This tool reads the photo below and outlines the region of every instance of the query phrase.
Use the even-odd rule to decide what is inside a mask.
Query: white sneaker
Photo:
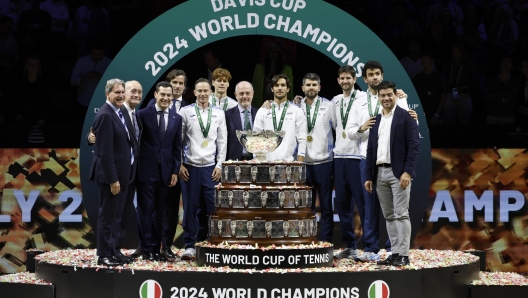
[[[357,257],[357,260],[364,262],[376,262],[380,260],[380,255],[372,252],[364,252],[361,256]]]
[[[195,248],[186,248],[181,258],[181,260],[191,260],[195,258],[196,253]]]
[[[333,257],[336,259],[341,259],[348,258],[355,259],[358,257],[358,253],[357,250],[350,248],[346,248],[343,250],[338,254]]]

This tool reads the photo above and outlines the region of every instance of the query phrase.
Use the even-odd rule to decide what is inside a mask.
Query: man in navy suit
[[[252,130],[253,124],[257,110],[257,109],[251,106],[252,99],[254,94],[253,87],[248,81],[240,81],[235,88],[235,95],[238,102],[237,106],[227,110],[225,113],[227,130],[228,131],[227,152],[226,160],[249,160],[253,159],[252,154],[246,151],[240,143],[236,135],[236,130],[246,131],[247,130]]]
[[[155,105],[150,105],[138,112],[139,119],[143,125],[143,129],[140,147],[140,153],[138,175],[138,190],[137,211],[140,234],[140,245],[143,258],[150,261],[167,260],[160,253],[160,249],[164,227],[163,216],[169,187],[174,187],[178,180],[177,174],[180,168],[181,160],[182,128],[182,118],[170,107],[173,89],[170,83],[164,81],[157,84],[154,94],[156,101]]]
[[[124,103],[125,83],[119,79],[110,79],[105,86],[106,102],[99,110],[94,120],[93,129],[98,139],[96,143],[91,166],[90,180],[98,183],[100,195],[100,201],[98,219],[97,247],[98,265],[116,266],[122,263],[117,257],[120,253],[116,247],[120,222],[123,212],[129,183],[134,179],[133,165],[135,161],[132,136],[125,123],[125,118],[121,109]]]
[[[169,188],[164,215],[164,226],[165,228],[162,234],[162,242],[161,255],[168,259],[175,259],[176,255],[171,250],[176,232],[177,226],[179,219],[179,210],[181,194],[181,182],[179,182],[173,187]],[[172,85],[173,91],[173,98],[169,109],[173,109],[179,114],[180,109],[190,104],[182,98],[182,97],[186,90],[187,76],[183,70],[178,69],[174,69],[167,74],[166,81]]]
[[[365,187],[368,192],[372,192],[375,183],[376,191],[386,221],[388,233],[392,248],[392,254],[385,260],[377,262],[381,265],[405,266],[409,264],[409,258],[411,227],[409,215],[409,208],[411,181],[416,175],[415,170],[420,145],[419,138],[418,125],[408,112],[396,105],[396,87],[394,83],[387,81],[383,81],[378,86],[378,99],[382,107],[382,113],[377,115],[375,124],[371,128],[368,141],[366,161],[366,177]]]

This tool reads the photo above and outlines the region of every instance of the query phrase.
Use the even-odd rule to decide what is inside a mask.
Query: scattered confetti
[[[0,275],[0,282],[7,283],[22,283],[26,284],[47,285],[51,285],[51,283],[49,283],[43,280],[39,279],[36,278],[34,273],[24,272],[20,272],[22,273],[18,273],[10,274]]]
[[[527,292],[528,290],[528,278],[524,277],[524,276],[517,273],[511,272],[480,272],[479,279],[472,282],[472,285],[483,285],[488,286],[493,285],[510,286],[508,285],[519,286],[527,286]]]

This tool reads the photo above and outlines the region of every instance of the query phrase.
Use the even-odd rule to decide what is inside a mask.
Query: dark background
[[[375,0],[371,1],[326,1],[346,11],[366,25],[386,43],[400,60],[407,56],[409,43],[419,44],[416,55],[431,53],[435,59],[435,69],[448,80],[451,61],[451,47],[456,44],[464,49],[466,62],[475,69],[471,93],[473,108],[470,124],[442,124],[442,118],[436,126],[429,123],[431,148],[525,148],[528,135],[527,117],[513,111],[516,124],[504,125],[489,125],[485,118],[494,108],[485,103],[485,89],[489,78],[498,77],[501,59],[506,56],[512,59],[511,83],[518,88],[510,100],[520,103],[527,80],[521,71],[521,63],[528,53],[528,1],[424,0]],[[79,58],[89,54],[90,45],[104,43],[104,56],[113,58],[129,39],[151,20],[184,1],[157,0],[77,1],[64,1],[70,11],[70,25],[64,25],[64,32],[53,32],[45,27],[37,30],[18,24],[10,28],[0,18],[0,61],[8,61],[0,64],[0,146],[5,148],[42,147],[78,148],[86,108],[77,103],[77,87],[70,85],[71,72]],[[234,86],[240,80],[252,80],[255,64],[262,62],[263,36],[242,36],[226,39],[207,45],[207,49],[213,49],[219,56],[223,67],[231,71],[233,79],[228,92],[233,98]],[[295,94],[302,94],[300,89],[302,77],[306,72],[317,72],[322,78],[321,95],[330,99],[341,91],[336,81],[338,65],[321,53],[305,45],[291,41],[284,41],[293,43],[296,58],[286,61],[293,69]],[[204,47],[184,57],[171,68],[179,68],[188,72],[190,88],[196,79],[207,75],[204,59]],[[97,17],[81,19],[92,28],[84,36],[66,29],[76,22],[76,11],[86,3],[101,5],[107,13],[91,13]],[[41,63],[41,75],[38,79],[39,84],[25,84],[25,62],[28,57],[37,57]],[[5,0],[12,6],[0,5],[0,17],[20,14],[21,0]],[[17,42],[18,54],[9,56],[2,47],[10,34]],[[29,143],[29,134],[36,129],[42,133],[42,143]],[[450,5],[439,9],[435,17],[429,13],[432,6]],[[152,98],[153,90],[144,90],[145,100]],[[184,98],[193,102],[192,90],[188,90]],[[343,28],[349,30],[353,36],[353,28]],[[384,78],[397,82],[397,78]]]

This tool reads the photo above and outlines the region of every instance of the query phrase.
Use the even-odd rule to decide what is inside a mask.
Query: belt
[[[387,163],[383,163],[381,164],[377,164],[378,167],[390,168],[391,166],[391,164]]]

